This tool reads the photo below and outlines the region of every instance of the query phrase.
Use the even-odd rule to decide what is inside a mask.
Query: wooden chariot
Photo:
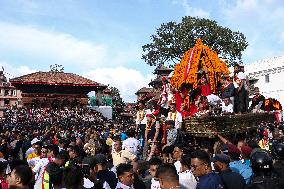
[[[185,119],[185,129],[186,133],[196,137],[201,137],[212,138],[216,136],[212,133],[217,132],[222,135],[230,135],[235,134],[244,133],[251,129],[257,129],[257,128],[261,122],[275,122],[275,115],[272,113],[247,113],[249,114],[232,115],[216,116],[212,116],[196,118]]]

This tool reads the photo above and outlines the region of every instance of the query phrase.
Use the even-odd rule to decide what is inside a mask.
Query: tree
[[[212,20],[187,16],[183,18],[181,23],[172,22],[164,23],[157,29],[156,34],[152,35],[151,38],[152,42],[143,46],[142,45],[143,51],[142,59],[146,61],[150,66],[157,66],[163,64],[167,64],[171,66],[176,63],[180,61],[184,53],[193,46],[198,38],[202,39],[204,44],[205,44],[218,53],[221,58],[225,59],[229,66],[236,62],[241,61],[242,53],[246,48],[248,44],[244,35],[240,32],[232,32],[229,28],[223,27],[217,24],[217,22]]]
[[[119,90],[115,87],[109,87],[110,91],[111,91],[110,95],[112,99],[113,116],[113,120],[116,120],[119,116],[119,114],[123,112],[125,105],[125,104],[120,95],[120,94]]]
[[[63,65],[53,64],[55,65],[50,65],[50,71],[53,72],[64,72],[64,69]]]

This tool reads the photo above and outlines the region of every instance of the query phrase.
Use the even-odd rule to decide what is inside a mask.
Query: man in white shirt
[[[178,174],[181,172],[181,163],[180,161],[183,155],[183,147],[180,145],[176,145],[173,151],[173,157],[176,161],[174,164],[175,167]]]
[[[139,109],[136,114],[136,125],[135,132],[136,134],[141,133],[144,140],[144,138],[146,125],[147,123],[146,113],[147,114],[145,107],[145,106],[141,101],[138,105]]]
[[[223,102],[222,103],[222,112],[223,116],[225,114],[232,114],[234,112],[234,108],[232,103],[231,102],[230,98],[224,98]]]
[[[123,163],[118,165],[116,170],[117,176],[119,180],[119,182],[117,184],[116,189],[134,189],[133,185],[134,181],[134,172],[132,166],[133,165],[127,164],[123,164]]]
[[[170,112],[168,114],[167,120],[171,120],[175,121],[175,128],[178,129],[182,128],[182,117],[181,113],[176,110],[176,104],[172,103],[170,106]]]
[[[35,138],[31,141],[31,145],[33,145],[27,150],[25,154],[25,155],[27,159],[28,155],[34,153],[35,149],[36,148],[34,148],[36,143],[40,142],[40,140],[36,138]]]
[[[35,175],[35,187],[33,188],[41,188],[42,184],[42,179],[45,168],[47,165],[49,163],[53,161],[55,156],[59,153],[59,149],[58,146],[57,146],[51,145],[53,146],[47,146],[42,148],[42,156],[37,162],[33,168],[32,170]]]
[[[207,96],[207,101],[208,99],[209,104],[214,105],[216,105],[222,101],[220,97],[212,93],[213,94],[211,94]]]
[[[191,169],[190,165],[191,163],[191,159],[190,155],[183,155],[180,162],[181,162],[181,172],[177,175],[179,175],[179,181],[181,188],[182,189],[196,189],[197,182],[195,178],[190,169]]]
[[[135,155],[137,155],[139,150],[140,150],[140,144],[138,139],[134,138],[135,135],[134,130],[130,129],[132,130],[127,131],[127,135],[128,137],[127,139],[123,141],[122,148],[123,149],[128,151]]]
[[[151,182],[151,189],[160,189],[160,185],[159,181],[158,181],[155,179],[157,170],[160,165],[162,165],[162,160],[157,157],[153,157],[155,158],[151,158],[149,161],[149,172],[152,177]]]

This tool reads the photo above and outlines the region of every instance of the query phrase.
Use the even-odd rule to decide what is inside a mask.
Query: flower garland
[[[176,121],[174,120],[176,120],[176,116],[177,112],[174,113],[170,112],[170,120]]]
[[[155,121],[150,120],[147,122],[146,129],[148,131],[150,131],[152,126],[154,122]]]
[[[202,67],[207,69],[208,73],[209,83],[212,91],[216,91],[216,86],[222,75],[222,74],[227,75],[230,73],[226,64],[221,60],[219,58],[216,52],[212,50],[207,46],[203,44],[201,39],[198,39],[194,47],[185,52],[183,57],[180,63],[175,65],[174,73],[171,79],[171,83],[173,87],[180,88],[182,83],[186,83],[193,84],[193,87],[196,88],[198,84],[198,74],[200,62]],[[186,69],[190,66],[189,71]],[[185,73],[187,76],[185,79]]]
[[[144,118],[145,116],[145,111],[144,110],[140,110],[136,113],[139,113],[137,115],[138,117],[137,118],[140,123]]]

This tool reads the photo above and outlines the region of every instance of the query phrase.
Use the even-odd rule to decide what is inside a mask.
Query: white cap
[[[32,145],[38,142],[40,142],[40,140],[36,138],[34,138],[31,142]]]
[[[246,77],[244,73],[243,72],[239,72],[237,75],[238,79],[242,80],[246,79]]]

